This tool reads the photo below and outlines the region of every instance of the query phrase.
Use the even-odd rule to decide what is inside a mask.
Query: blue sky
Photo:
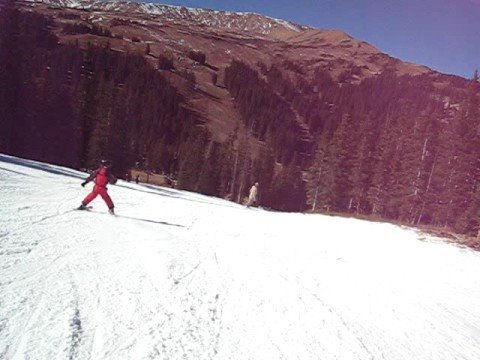
[[[289,0],[264,1],[260,0],[225,0],[221,1],[211,0],[167,0],[159,1],[149,0],[148,2],[156,2],[183,6],[258,13],[322,29],[338,29],[343,30],[358,39],[367,41],[383,52],[406,61],[425,65],[442,72],[471,78],[475,70],[480,67],[480,0]]]

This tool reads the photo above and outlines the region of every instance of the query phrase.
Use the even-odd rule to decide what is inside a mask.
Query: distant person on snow
[[[246,206],[249,207],[253,205],[256,205],[257,201],[257,196],[259,184],[257,181],[250,189],[249,194],[249,195]]]
[[[139,182],[139,176],[137,173],[135,180],[136,184],[140,183]]]
[[[111,214],[114,214],[114,206],[113,202],[108,194],[107,190],[107,183],[115,184],[117,180],[113,175],[110,170],[111,166],[111,162],[107,160],[102,160],[100,167],[91,174],[81,185],[83,187],[91,181],[93,180],[95,183],[93,190],[82,202],[78,209],[83,210],[87,209],[87,205],[99,195],[100,195],[107,205]]]
[[[125,179],[128,183],[129,182],[132,180],[132,175],[130,170],[128,170],[125,175]]]

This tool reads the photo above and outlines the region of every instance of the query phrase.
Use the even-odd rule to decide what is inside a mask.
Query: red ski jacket
[[[84,184],[86,184],[91,181],[94,180],[95,184],[102,187],[106,188],[106,187],[108,183],[114,184],[116,181],[116,179],[107,167],[100,167],[100,168],[96,170],[85,180]]]

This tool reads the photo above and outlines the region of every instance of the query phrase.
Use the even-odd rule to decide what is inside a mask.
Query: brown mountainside
[[[229,92],[222,89],[223,73],[233,60],[239,60],[257,69],[260,62],[268,66],[278,65],[285,77],[295,79],[295,71],[298,67],[306,78],[312,77],[315,69],[324,69],[336,80],[354,69],[354,74],[343,82],[359,83],[364,78],[378,75],[388,68],[393,68],[399,74],[419,75],[433,72],[426,67],[405,63],[384,54],[368,43],[354,39],[343,31],[314,29],[251,13],[237,13],[131,2],[114,2],[63,0],[44,0],[24,3],[37,11],[55,18],[55,32],[63,43],[75,41],[100,43],[105,42],[105,38],[90,35],[65,34],[61,25],[82,23],[88,26],[95,24],[112,32],[113,37],[118,36],[122,39],[108,39],[113,50],[144,52],[147,44],[151,50],[147,58],[154,65],[158,57],[167,52],[173,55],[176,72],[189,71],[194,72],[197,86],[193,92],[182,86],[183,78],[172,73],[167,75],[174,86],[187,96],[190,105],[204,117],[207,125],[215,136],[223,141],[232,132],[240,116],[236,111]],[[191,50],[206,54],[206,67],[187,56]],[[284,64],[296,64],[292,72]],[[217,77],[217,82],[213,82],[211,77]]]

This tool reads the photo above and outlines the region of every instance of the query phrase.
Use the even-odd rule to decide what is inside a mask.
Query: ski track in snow
[[[219,199],[155,186],[130,184],[120,181],[109,189],[119,216],[111,216],[100,198],[94,200],[92,212],[73,210],[92,188],[79,186],[85,174],[68,169],[0,155],[0,359],[357,359],[461,359],[480,360],[480,253],[434,240],[419,241],[416,232],[393,225],[317,215],[289,214],[250,209]]]

